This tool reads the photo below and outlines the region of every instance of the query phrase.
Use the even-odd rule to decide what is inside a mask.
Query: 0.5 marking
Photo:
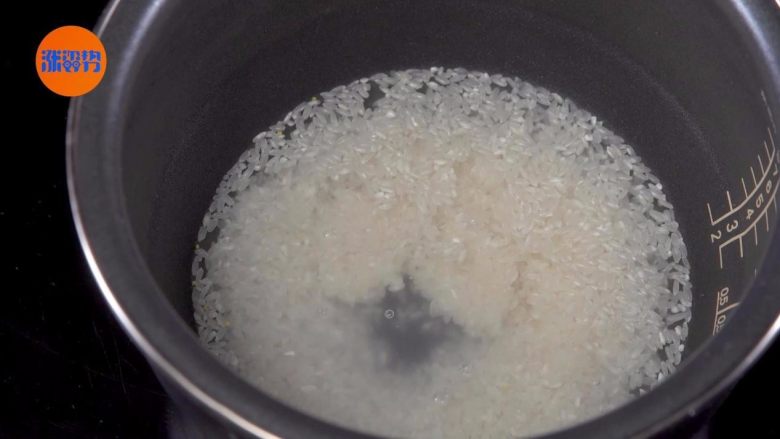
[[[715,334],[721,330],[727,319],[727,312],[739,306],[740,302],[731,302],[731,298],[729,294],[730,289],[726,286],[719,291],[716,297],[716,303],[714,320],[712,334]]]

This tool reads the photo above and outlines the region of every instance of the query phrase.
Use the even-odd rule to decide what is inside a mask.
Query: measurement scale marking
[[[766,229],[769,230],[769,224],[767,212],[770,204],[776,204],[776,196],[778,188],[778,184],[775,184],[772,191],[772,195],[769,197],[770,199],[753,222],[741,232],[737,234],[720,244],[718,248],[719,252],[720,268],[723,269],[723,262],[722,249],[726,246],[737,240],[740,240],[740,256],[743,256],[742,239],[751,229],[756,229],[756,223],[763,218],[766,223]],[[757,243],[757,236],[756,241]]]
[[[768,178],[772,163],[775,159],[776,151],[773,144],[773,150],[769,157],[769,162],[766,168],[764,168],[763,163],[759,155],[759,163],[761,167],[762,173],[761,179],[757,181],[752,165],[750,168],[754,183],[754,188],[748,193],[743,201],[735,207],[733,206],[730,193],[727,189],[726,193],[727,199],[730,209],[727,213],[716,219],[713,219],[710,203],[707,203],[708,210],[710,217],[711,225],[716,225],[724,220],[747,204],[756,192],[764,186],[764,181]]]
[[[736,307],[740,304],[740,302],[736,302],[721,309],[719,308],[716,312],[716,316],[723,314],[728,311]]]
[[[721,309],[719,307],[716,301],[716,313],[714,319],[712,333],[715,334],[720,330],[725,323],[726,318],[724,314],[728,311],[740,305],[740,302],[736,302]]]

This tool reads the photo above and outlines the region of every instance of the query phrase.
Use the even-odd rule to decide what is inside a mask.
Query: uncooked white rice
[[[380,74],[325,92],[292,110],[283,120],[257,136],[219,186],[199,232],[193,265],[195,317],[203,344],[257,387],[298,408],[338,424],[379,434],[423,438],[500,438],[544,432],[605,412],[673,372],[681,357],[692,311],[687,251],[659,181],[625,142],[568,99],[514,78],[456,69],[433,68]],[[387,353],[370,331],[366,311],[379,307],[385,292],[401,289],[405,275],[430,303],[430,313],[462,329],[461,341],[440,344],[426,361],[402,371],[386,366]],[[394,309],[379,310],[386,319],[398,318]]]

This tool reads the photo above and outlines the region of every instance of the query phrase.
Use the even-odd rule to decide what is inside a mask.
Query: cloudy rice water
[[[564,97],[515,78],[457,69],[432,68],[379,74],[321,94],[295,108],[284,119],[259,135],[221,182],[201,226],[193,263],[195,316],[201,340],[208,349],[258,388],[305,412],[342,426],[382,435],[422,438],[507,438],[557,429],[602,413],[643,392],[674,371],[680,361],[691,315],[691,290],[686,249],[662,185],[631,148],[593,116]]]

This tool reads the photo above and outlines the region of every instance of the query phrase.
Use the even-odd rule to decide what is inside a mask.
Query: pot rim
[[[118,148],[108,146],[120,144],[124,111],[122,103],[132,88],[138,60],[144,53],[144,38],[154,23],[165,19],[182,0],[163,0],[140,2],[113,0],[104,12],[95,30],[112,56],[112,64],[101,85],[90,94],[71,100],[66,138],[67,185],[75,228],[87,262],[102,295],[125,331],[158,372],[202,407],[246,433],[263,438],[292,437],[314,437],[365,438],[375,437],[340,428],[307,415],[274,399],[243,381],[202,348],[195,335],[167,301],[148,269],[135,242],[123,202]],[[696,416],[708,402],[738,379],[769,345],[780,329],[780,292],[774,290],[780,281],[768,282],[780,276],[772,270],[780,263],[780,234],[775,233],[760,273],[739,308],[718,335],[710,339],[678,370],[652,391],[594,419],[548,434],[543,437],[628,437],[652,435],[685,418]],[[780,52],[771,49],[780,44],[780,2],[741,2],[737,0],[718,0],[715,4],[724,12],[749,47],[771,104],[780,109]],[[152,290],[157,294],[140,294]]]

